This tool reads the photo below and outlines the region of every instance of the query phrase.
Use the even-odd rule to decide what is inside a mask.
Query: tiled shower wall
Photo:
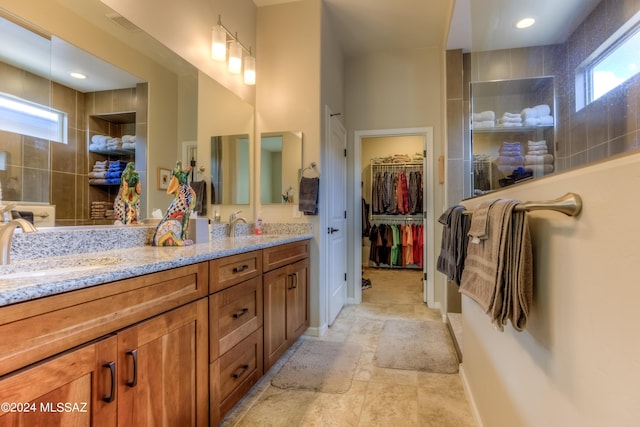
[[[576,113],[575,102],[575,69],[581,63],[620,26],[638,12],[638,2],[634,0],[603,0],[569,38],[565,44],[558,45],[479,52],[470,54],[457,50],[447,51],[447,109],[448,131],[448,203],[453,204],[471,194],[470,179],[469,104],[469,82],[524,78],[544,76],[556,76],[556,171],[580,166],[640,148],[640,74]]]

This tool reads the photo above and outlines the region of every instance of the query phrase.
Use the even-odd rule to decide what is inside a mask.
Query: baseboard
[[[310,327],[305,331],[304,335],[319,337],[323,336],[328,330],[328,326],[325,324],[319,327]]]
[[[476,404],[471,391],[466,374],[463,362],[459,366],[459,373],[465,394],[469,403],[473,419],[476,427],[484,427],[484,425],[481,418]]]

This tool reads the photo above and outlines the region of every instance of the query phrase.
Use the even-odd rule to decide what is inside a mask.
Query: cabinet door
[[[290,284],[290,278],[286,266],[267,273],[263,276],[264,324],[264,371],[266,372],[278,359],[287,350],[287,313],[286,309],[287,299],[287,289]]]
[[[0,382],[0,402],[9,403],[9,407],[0,409],[0,426],[52,426],[116,426],[116,358],[117,354],[116,337],[112,336],[48,360],[36,365],[6,376]]]
[[[309,260],[305,259],[294,264],[288,267],[289,283],[287,287],[287,338],[290,345],[302,335],[309,325],[309,306],[308,299],[309,295],[308,288]]]
[[[136,325],[118,334],[119,379],[118,390],[118,425],[123,426],[204,426],[208,424],[208,389],[207,300],[203,299],[178,308]]]

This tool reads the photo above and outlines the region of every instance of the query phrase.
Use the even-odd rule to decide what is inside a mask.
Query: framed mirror
[[[260,141],[260,204],[294,204],[297,200],[302,162],[302,131],[285,131],[283,132],[276,132],[262,133]]]
[[[212,204],[224,204],[245,205],[250,203],[250,141],[249,134],[240,134],[236,135],[211,136],[211,178]]]

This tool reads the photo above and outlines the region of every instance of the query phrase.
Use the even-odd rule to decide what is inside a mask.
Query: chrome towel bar
[[[582,198],[577,194],[570,192],[556,199],[545,201],[528,201],[522,202],[515,206],[514,210],[519,211],[550,210],[560,212],[570,216],[575,216],[579,214],[582,208]],[[465,211],[464,214],[472,214],[474,211]]]

